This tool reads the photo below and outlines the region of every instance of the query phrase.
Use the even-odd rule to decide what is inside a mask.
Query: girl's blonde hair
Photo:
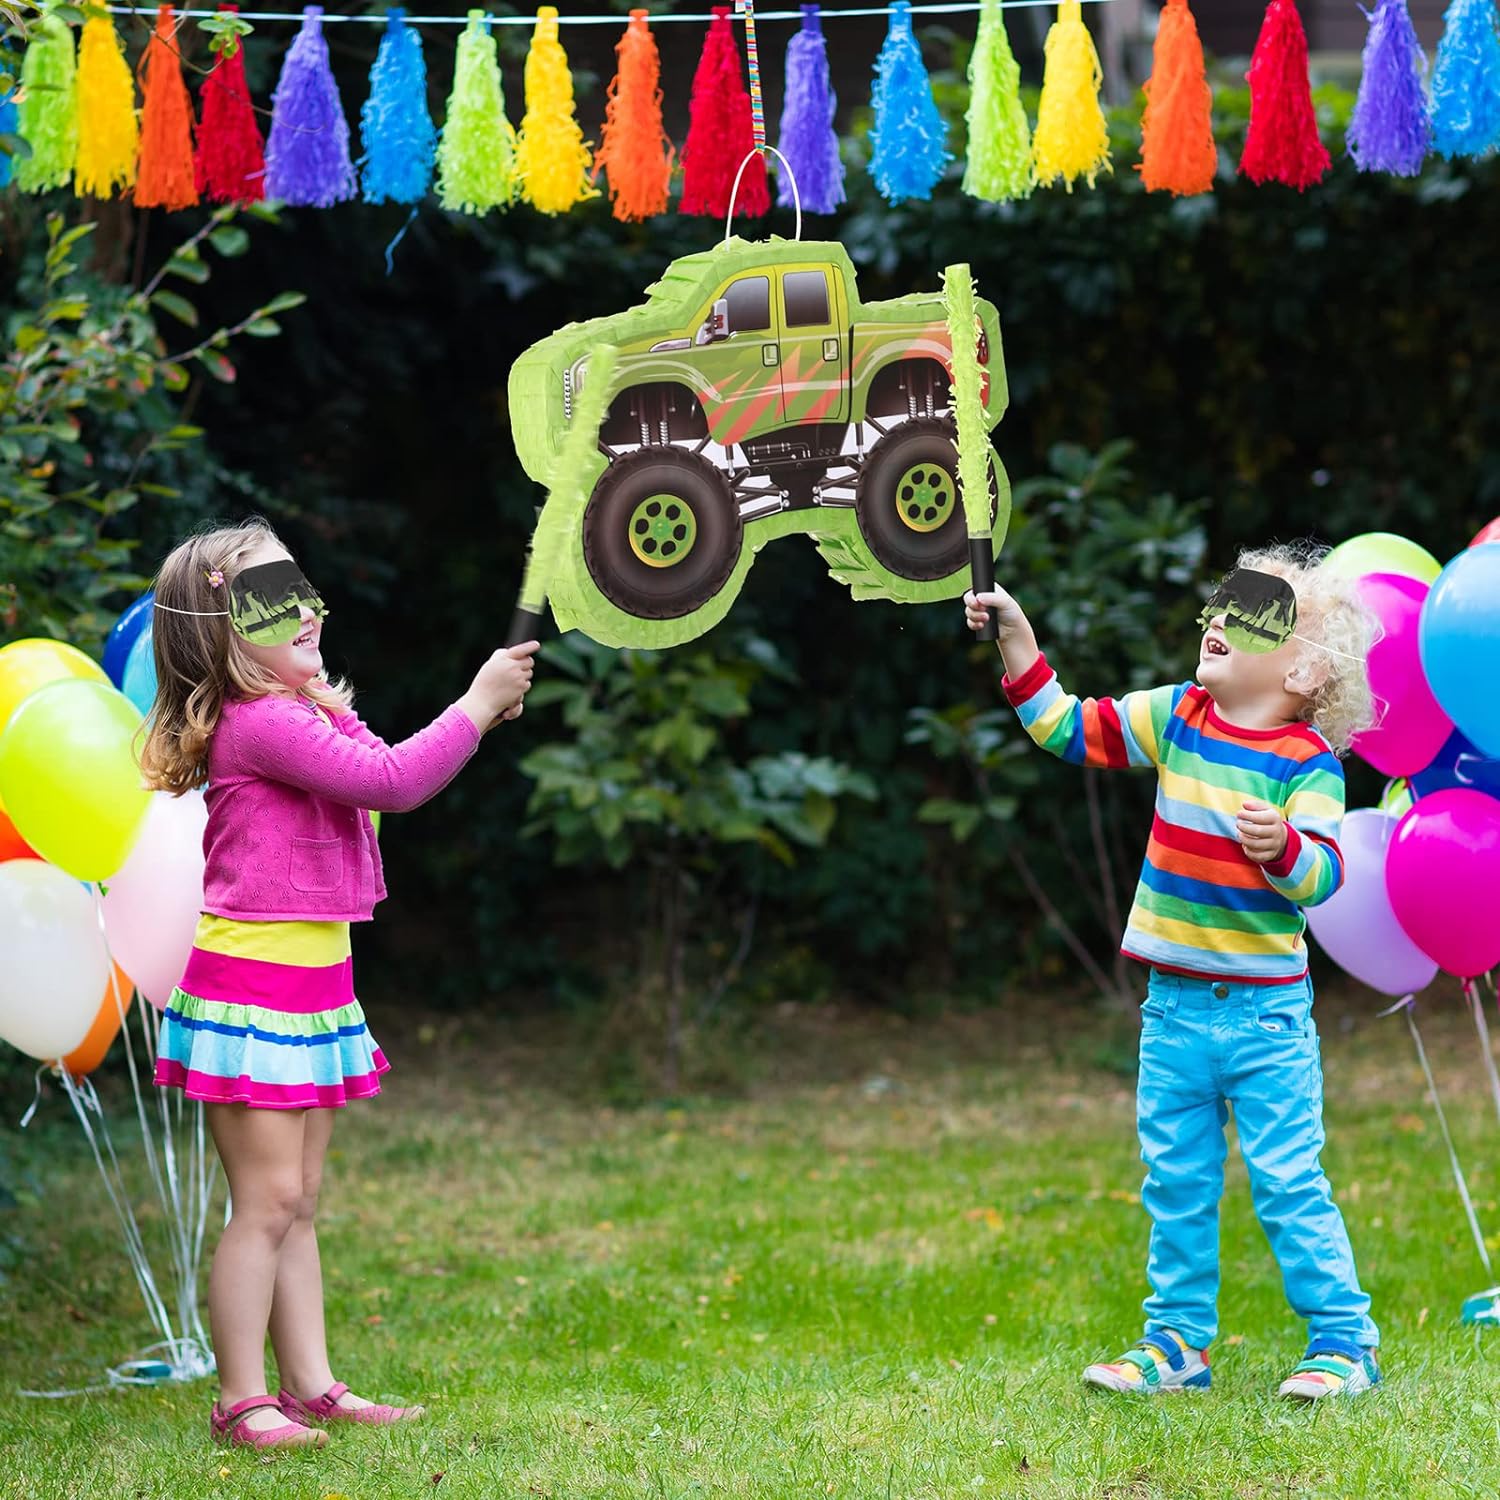
[[[1278,576],[1290,583],[1296,596],[1299,666],[1307,663],[1318,686],[1308,695],[1305,716],[1340,756],[1347,752],[1354,736],[1376,724],[1378,716],[1366,669],[1369,650],[1381,633],[1378,620],[1360,598],[1355,579],[1329,574],[1322,565],[1329,549],[1310,543],[1279,544],[1240,553],[1238,566]]]
[[[226,699],[250,699],[287,690],[279,681],[242,650],[228,618],[229,585],[250,553],[266,542],[282,545],[269,524],[257,517],[240,525],[204,531],[180,543],[165,560],[154,584],[156,602],[164,607],[153,611],[153,644],[158,688],[140,758],[147,785],[179,794],[206,783],[208,748]],[[353,694],[346,683],[319,678],[300,688],[301,695],[335,712],[347,711]]]

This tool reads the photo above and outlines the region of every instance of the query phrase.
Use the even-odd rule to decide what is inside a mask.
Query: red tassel
[[[679,207],[682,214],[723,216],[728,213],[735,177],[754,145],[750,100],[744,85],[739,51],[731,29],[729,5],[716,5],[692,85],[689,129],[683,152],[683,192]],[[735,212],[754,217],[768,213],[770,200],[764,155],[756,153],[741,176]]]
[[[137,207],[180,210],[198,203],[193,156],[193,115],[175,38],[172,7],[168,4],[159,5],[155,32],[149,42],[143,64],[144,103],[141,118],[139,166],[134,196]]]
[[[1319,181],[1329,170],[1330,158],[1318,135],[1309,77],[1307,40],[1295,0],[1270,0],[1247,74],[1251,96],[1250,121],[1239,171],[1258,184],[1273,180],[1303,190]]]
[[[264,199],[264,146],[244,72],[243,43],[230,55],[222,55],[201,88],[202,114],[195,165],[198,192],[213,202],[247,204]],[[237,4],[220,5],[221,12],[237,13]]]

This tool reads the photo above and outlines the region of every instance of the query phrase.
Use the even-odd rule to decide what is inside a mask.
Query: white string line
[[[174,9],[174,17],[200,19],[232,14],[245,21],[303,21],[301,11],[258,12],[242,11],[235,13],[196,9]],[[978,13],[983,7],[979,0],[946,0],[942,3],[911,5],[911,16]],[[894,14],[894,6],[870,6],[822,10],[820,21],[850,17],[876,17]],[[559,16],[560,27],[597,25],[624,26],[627,18],[617,15]],[[667,23],[709,24],[715,17],[707,13],[662,13],[649,16],[651,26]],[[325,14],[320,18],[323,25],[348,23],[385,24],[387,17],[382,14]],[[408,27],[468,25],[469,16],[406,16]],[[483,16],[484,26],[534,26],[538,23],[535,15],[488,15]],[[113,14],[156,17],[156,6],[110,5],[102,7]],[[756,13],[756,21],[802,21],[801,10],[775,10]],[[1058,0],[997,0],[1001,9],[1051,8]],[[1116,0],[1082,0],[1083,4],[1106,5]]]

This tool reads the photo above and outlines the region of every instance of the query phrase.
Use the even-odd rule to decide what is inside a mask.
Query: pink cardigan
[[[308,699],[271,696],[226,703],[208,751],[205,912],[248,921],[366,921],[385,894],[381,858],[367,810],[403,812],[421,805],[448,784],[475,751],[481,736],[462,710],[453,705],[426,727],[394,747],[384,744],[353,712],[322,715]]]

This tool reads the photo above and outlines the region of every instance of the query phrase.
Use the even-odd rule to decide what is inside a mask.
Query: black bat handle
[[[968,541],[972,588],[976,595],[994,588],[994,558],[992,538],[987,535],[980,537],[971,536]],[[987,611],[987,621],[983,628],[975,634],[979,641],[994,642],[998,635],[998,612],[992,608]]]
[[[518,603],[504,639],[505,646],[509,647],[540,638],[545,616],[541,613],[531,611],[523,605]]]

